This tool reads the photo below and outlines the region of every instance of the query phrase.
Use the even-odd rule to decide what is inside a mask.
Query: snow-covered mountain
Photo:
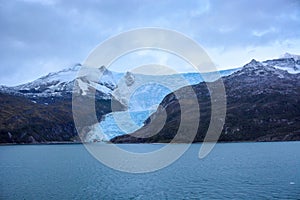
[[[103,66],[99,68],[85,68],[80,63],[73,66],[57,72],[51,73],[34,81],[14,87],[0,86],[0,91],[6,93],[21,95],[32,98],[37,97],[61,97],[72,94],[74,84],[78,84],[81,94],[86,94],[90,88],[94,88],[103,94],[107,99],[114,93],[117,97],[117,92],[121,92],[122,96],[127,96],[123,94],[130,91],[133,96],[131,96],[131,102],[125,102],[131,107],[137,106],[136,110],[143,110],[149,108],[149,103],[145,105],[141,105],[141,101],[147,99],[152,105],[160,102],[162,97],[158,94],[169,92],[173,89],[188,84],[196,84],[204,80],[201,75],[197,73],[190,73],[156,76],[127,73],[118,73],[110,71]],[[262,65],[270,69],[274,68],[283,70],[289,73],[300,73],[300,56],[286,53],[279,59],[268,60],[261,62],[251,62],[247,65],[259,66]],[[240,69],[233,69],[220,71],[221,76],[227,76]],[[132,91],[133,87],[141,83],[149,83]],[[206,78],[211,76],[213,81],[214,73],[206,73],[203,74]],[[101,78],[89,77],[92,75],[102,74]],[[82,68],[80,76],[78,73],[80,68],[81,70]],[[95,70],[96,73],[91,73],[91,70]],[[158,97],[157,100],[152,99]],[[151,94],[156,93],[155,96]]]
[[[80,89],[80,94],[87,94],[89,88],[94,88],[103,94],[101,98],[109,98],[110,94],[116,87],[116,82],[114,77],[120,77],[120,74],[111,72],[104,67],[90,69],[84,70],[80,70],[84,72],[79,76],[78,73],[80,69],[84,68],[81,64],[77,64],[69,68],[64,69],[60,71],[51,73],[38,79],[28,83],[13,87],[0,86],[0,91],[5,92],[11,94],[19,95],[23,95],[29,98],[34,99],[40,98],[69,97],[71,96],[74,88],[74,84],[78,84]],[[88,76],[91,70],[96,70],[103,74],[99,81],[91,82]],[[85,70],[87,74],[84,74]]]
[[[300,56],[294,55],[293,55],[286,53],[282,58],[270,60],[264,61],[261,63],[266,66],[270,66],[279,69],[284,70],[288,72],[293,74],[300,73]]]
[[[289,58],[293,58],[295,61],[300,60],[300,55],[292,54],[291,54],[287,52],[280,57],[280,58],[284,58],[282,59]]]
[[[288,70],[283,70],[279,68],[276,65],[276,68],[274,67],[275,65],[272,65],[267,64],[273,62],[273,59],[272,61],[268,61],[260,62],[253,59],[252,61],[247,64],[243,67],[243,70],[240,70],[232,74],[231,77],[232,78],[243,75],[247,75],[247,76],[251,75],[255,75],[257,77],[265,77],[271,75],[275,75],[279,77],[280,78],[284,78],[284,76],[287,72],[288,74]]]
[[[139,88],[133,95],[130,101],[125,104],[134,110],[144,110],[160,102],[160,100],[171,91],[162,85],[175,84],[177,79],[183,79],[187,82],[184,84],[195,84],[202,81],[201,75],[196,73],[192,73],[169,75],[159,76],[159,77],[147,75],[127,73],[122,73],[112,72],[103,66],[99,68],[89,68],[85,67],[80,64],[77,64],[73,66],[57,72],[49,73],[49,74],[31,82],[12,87],[0,85],[0,92],[20,96],[24,96],[34,101],[34,102],[49,103],[56,98],[71,98],[73,92],[77,92],[78,94],[85,95],[89,94],[89,90],[96,89],[96,98],[101,99],[111,99],[114,90],[118,88],[118,84],[122,85],[123,80],[127,88],[123,88],[122,95],[124,96],[123,92],[128,92],[133,88],[132,85],[143,81],[147,81],[153,83],[153,84],[145,85],[144,88]],[[220,72],[226,75],[233,72],[235,70],[226,70]],[[161,82],[161,85],[155,84],[157,82]],[[122,97],[116,97],[118,98],[122,100]],[[74,89],[74,84],[77,86]],[[178,87],[183,86],[178,84]]]
[[[14,87],[0,86],[0,92],[28,98],[34,103],[47,105],[57,101],[57,99],[67,99],[71,100],[73,91],[83,95],[89,95],[90,90],[96,89],[96,99],[109,100],[113,97],[127,107],[131,117],[136,124],[135,128],[139,128],[151,113],[154,112],[165,96],[171,92],[187,85],[193,85],[203,81],[203,77],[211,81],[215,80],[215,73],[206,73],[201,75],[196,73],[190,73],[156,76],[138,74],[134,74],[130,72],[124,73],[113,72],[107,69],[103,66],[98,68],[86,68],[79,64],[57,72],[51,73],[34,81]],[[255,81],[254,78],[263,77],[275,76],[281,79],[289,78],[288,74],[295,74],[300,73],[300,60],[298,55],[285,54],[282,58],[276,59],[259,62],[260,61],[253,60],[242,68],[220,71],[220,76],[226,76],[231,75],[229,79],[234,79],[234,77],[245,77],[244,80]],[[125,131],[120,129],[113,119],[117,116],[121,116],[126,113],[118,112],[120,113],[110,113],[103,117],[100,124],[95,124],[90,129],[90,140],[106,139],[127,133],[134,130]],[[94,135],[100,127],[105,134],[105,137],[100,135]],[[121,126],[126,126],[126,122],[118,120]],[[255,75],[251,78],[247,78],[250,74]],[[78,91],[74,91],[74,84],[79,87],[75,87]],[[98,74],[102,74],[100,79]]]
[[[261,62],[257,61],[253,59],[241,69],[244,69],[234,72],[231,76],[231,78],[238,76],[245,75],[249,76],[251,73],[251,75],[255,75],[258,77],[265,77],[276,76],[279,78],[289,78],[288,74],[296,74],[300,73],[300,60],[298,59],[300,56],[292,55],[294,56],[287,56],[291,54],[285,54],[286,56],[285,58],[274,59],[272,60],[268,60]]]
[[[51,96],[52,97],[61,96],[65,94],[71,93],[76,75],[81,66],[82,65],[78,64],[74,66],[57,72],[51,73],[36,80],[31,82],[14,87],[11,88],[15,90],[15,91],[24,94],[25,96],[32,97],[47,97]]]

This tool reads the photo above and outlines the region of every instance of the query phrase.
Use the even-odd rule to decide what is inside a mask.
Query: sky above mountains
[[[146,27],[157,27],[171,29],[182,33],[198,42],[205,50],[219,69],[239,67],[248,62],[253,58],[260,60],[275,58],[286,52],[300,54],[300,25],[300,0],[281,0],[263,1],[259,0],[245,1],[238,1],[232,0],[228,1],[214,0],[188,1],[152,1],[148,0],[138,1],[125,1],[111,0],[103,1],[89,0],[85,1],[77,0],[70,1],[54,0],[16,0],[6,1],[2,0],[0,4],[0,84],[14,85],[33,80],[49,72],[56,71],[76,63],[82,63],[88,55],[99,43],[112,36],[131,29]],[[155,52],[143,52],[122,61],[123,66],[128,65],[134,65],[135,60],[143,59],[148,62],[165,65],[172,65],[178,72],[191,71],[185,65],[172,56]],[[123,70],[122,65],[119,70]]]

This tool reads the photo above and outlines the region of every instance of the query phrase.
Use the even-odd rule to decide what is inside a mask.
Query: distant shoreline
[[[0,143],[0,146],[16,145],[58,145],[71,144],[69,145],[78,144],[85,144],[81,142],[71,142],[65,141],[67,142],[48,142],[32,143]]]
[[[99,143],[106,144],[113,144],[117,145],[124,144],[162,144],[200,144],[205,142],[184,143],[161,143],[157,142],[151,143],[120,143],[102,142],[89,143],[79,142],[43,142],[41,143],[0,143],[0,146],[20,145],[70,145],[83,144],[81,145],[88,144],[101,144]],[[283,142],[300,142],[300,140],[284,140],[280,141],[219,141],[216,143],[223,143],[221,144],[232,143],[264,143]],[[209,143],[213,143],[211,142],[206,142]]]

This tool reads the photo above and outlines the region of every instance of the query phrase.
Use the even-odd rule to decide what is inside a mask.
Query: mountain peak
[[[267,60],[261,63],[266,66],[271,66],[277,69],[283,70],[286,71],[291,74],[296,74],[300,73],[300,56],[287,53],[286,53],[278,59],[268,60]]]
[[[113,75],[112,71],[111,71],[103,65],[104,66],[102,66],[97,69],[101,72],[99,73],[103,75],[113,76]]]
[[[249,63],[243,66],[243,68],[252,68],[263,67],[263,64],[258,61],[254,59],[252,59]]]
[[[279,57],[283,58],[287,58],[285,59],[292,58],[296,61],[299,60],[300,60],[300,55],[292,54],[287,52],[281,56]]]
[[[259,63],[257,60],[253,59],[249,62],[252,63]]]
[[[107,71],[108,70],[103,64],[100,68],[99,66],[99,70],[103,72],[103,71]]]
[[[286,73],[282,69],[278,69],[278,67],[276,67],[277,62],[275,63],[271,63],[271,61],[268,61],[260,62],[254,59],[252,59],[248,64],[244,65],[242,69],[236,72],[229,76],[231,78],[239,76],[250,78],[250,79],[260,77],[264,77],[266,78],[272,76],[276,76],[280,78],[284,78]]]
[[[77,71],[80,70],[81,66],[82,68],[82,64],[78,63],[76,63],[76,64],[69,68],[70,69],[73,71]]]

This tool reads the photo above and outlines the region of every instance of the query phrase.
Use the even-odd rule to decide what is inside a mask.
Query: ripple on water
[[[204,159],[198,159],[200,144],[194,144],[181,158],[171,165],[161,170],[146,174],[132,174],[115,171],[101,164],[88,153],[82,145],[52,145],[0,146],[1,167],[0,174],[0,199],[113,199],[216,199],[222,198],[247,199],[298,199],[300,195],[300,189],[299,185],[300,177],[300,142],[277,143],[241,143],[217,144],[216,148]],[[129,149],[149,150],[153,149],[153,145],[144,144],[128,145]]]

